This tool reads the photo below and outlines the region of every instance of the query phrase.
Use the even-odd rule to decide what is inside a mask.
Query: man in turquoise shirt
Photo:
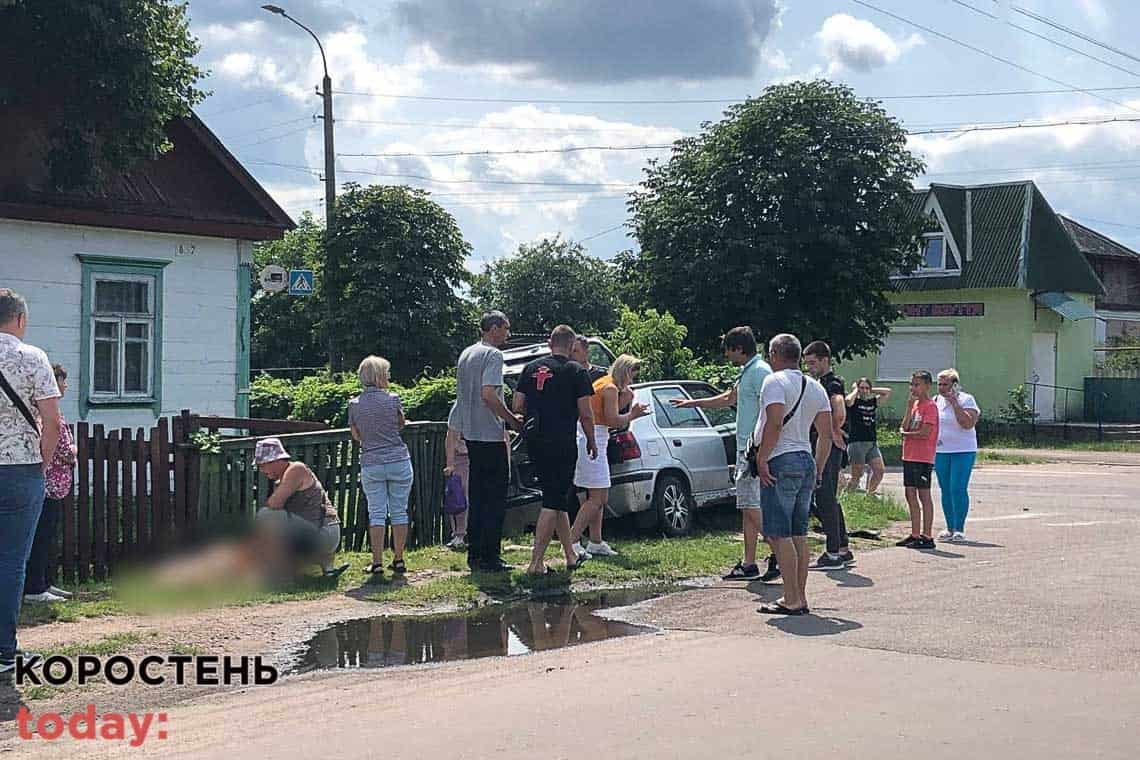
[[[772,580],[779,577],[779,571],[771,557],[767,572],[762,576],[756,561],[756,550],[762,524],[760,495],[762,487],[760,481],[750,475],[746,454],[749,438],[756,425],[760,410],[760,395],[764,380],[773,370],[757,353],[757,343],[751,327],[742,326],[731,329],[723,338],[723,348],[726,359],[742,369],[732,388],[720,395],[704,399],[672,400],[673,405],[682,408],[722,408],[736,406],[736,506],[741,510],[744,536],[744,558],[723,577],[727,579],[755,579]]]

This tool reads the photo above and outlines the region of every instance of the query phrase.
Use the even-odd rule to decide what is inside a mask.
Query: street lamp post
[[[324,73],[322,83],[324,150],[325,207],[326,215],[326,239],[325,284],[328,324],[326,331],[326,341],[330,368],[335,371],[340,369],[340,363],[335,348],[335,336],[334,320],[336,315],[337,295],[336,287],[339,280],[339,269],[330,240],[336,227],[335,205],[336,195],[333,102],[332,84],[328,71],[327,61],[321,41],[311,29],[292,17],[282,7],[267,4],[262,6],[264,10],[283,17],[307,32],[317,44],[321,55]]]

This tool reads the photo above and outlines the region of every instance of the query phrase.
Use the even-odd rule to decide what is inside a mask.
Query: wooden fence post
[[[97,423],[94,427],[93,446],[93,505],[92,516],[94,539],[93,564],[94,577],[99,581],[106,578],[106,445],[103,425]]]
[[[77,502],[76,518],[77,522],[77,577],[79,582],[86,582],[90,576],[90,566],[92,546],[91,515],[91,445],[89,424],[85,422],[78,422],[76,433],[78,475]]]
[[[119,494],[120,454],[121,450],[119,430],[109,432],[106,443],[106,467],[107,471],[106,482],[107,487],[106,500],[105,556],[106,572],[110,575],[115,564],[118,545],[118,520],[120,499]]]
[[[140,427],[137,431],[137,435],[133,454],[135,462],[136,492],[134,541],[133,556],[137,558],[149,553],[150,543],[150,534],[148,530],[151,503],[148,478],[149,444],[146,438],[146,430]]]

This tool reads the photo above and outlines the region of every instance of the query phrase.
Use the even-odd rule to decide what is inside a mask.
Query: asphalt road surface
[[[895,548],[861,553],[851,573],[813,574],[808,585],[813,617],[779,619],[756,614],[758,603],[779,596],[779,585],[727,584],[686,592],[618,611],[623,619],[656,624],[664,632],[519,657],[377,671],[307,676],[185,705],[169,712],[166,740],[151,740],[138,750],[103,742],[28,741],[16,749],[20,756],[111,756],[320,758],[655,758],[802,757],[835,753],[854,758],[1133,758],[1140,729],[1140,476],[1134,466],[1052,465],[981,468],[975,476],[968,544],[943,544],[934,553]],[[888,486],[897,490],[899,475],[889,475]]]

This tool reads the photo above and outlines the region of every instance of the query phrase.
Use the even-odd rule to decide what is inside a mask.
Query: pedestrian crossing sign
[[[307,296],[312,294],[314,286],[314,274],[313,270],[298,269],[289,271],[289,286],[288,291],[290,295],[302,295]]]

